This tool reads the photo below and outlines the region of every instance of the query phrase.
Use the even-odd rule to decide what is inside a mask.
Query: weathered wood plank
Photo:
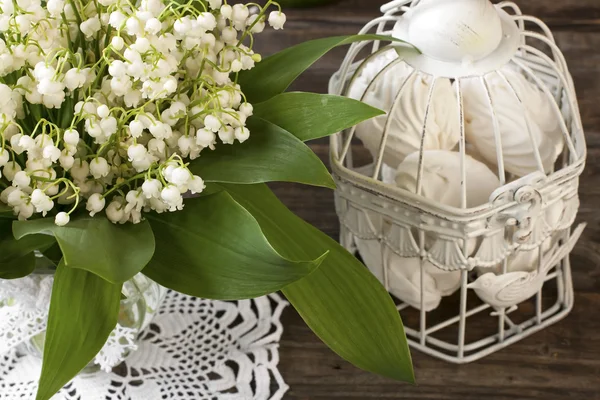
[[[523,13],[536,16],[547,20],[550,24],[564,26],[586,24],[595,25],[600,17],[600,6],[596,0],[566,0],[558,1],[536,0],[516,0],[515,3],[519,5]],[[342,20],[346,21],[369,17],[371,18],[380,14],[379,10],[380,6],[388,2],[387,0],[344,0],[332,5],[316,8],[293,10],[287,9],[288,14],[298,19],[327,20],[333,19],[337,21]]]
[[[287,398],[316,400],[335,399],[463,399],[471,400],[492,399],[566,399],[572,396],[577,399],[600,399],[600,361],[596,350],[600,345],[599,337],[585,337],[585,332],[597,331],[600,327],[598,320],[589,318],[587,313],[592,313],[600,299],[598,294],[576,295],[577,310],[566,320],[476,363],[462,366],[454,366],[414,351],[413,356],[419,386],[415,387],[400,384],[364,373],[341,361],[314,337],[295,313],[288,313],[283,317],[287,331],[281,344],[282,363],[281,370],[287,382],[292,388]]]

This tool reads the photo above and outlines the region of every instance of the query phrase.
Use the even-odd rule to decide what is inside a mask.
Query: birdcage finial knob
[[[495,6],[488,0],[422,0],[405,15],[408,19],[407,39],[419,49],[426,56],[445,62],[466,62],[480,60],[491,54],[500,45],[503,35],[502,21]]]

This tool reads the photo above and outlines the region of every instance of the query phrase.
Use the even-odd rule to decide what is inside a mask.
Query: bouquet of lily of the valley
[[[36,272],[36,259],[42,256],[54,261],[54,277],[38,399],[48,399],[93,359],[117,322],[123,283],[141,273],[170,289],[198,297],[226,300],[251,298],[282,290],[316,334],[336,352],[361,368],[401,380],[413,380],[410,359],[399,316],[386,291],[364,267],[334,241],[289,212],[263,183],[282,180],[332,188],[332,177],[303,141],[330,135],[380,114],[379,110],[347,98],[306,93],[283,93],[297,76],[333,47],[374,37],[339,37],[304,43],[263,60],[253,50],[255,36],[268,26],[281,30],[286,19],[277,4],[270,1],[264,6],[229,5],[221,0],[0,0],[0,279],[17,279]]]

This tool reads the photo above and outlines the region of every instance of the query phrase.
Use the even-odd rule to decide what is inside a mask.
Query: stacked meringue
[[[473,208],[486,204],[493,192],[502,187],[501,180],[509,182],[537,171],[551,173],[564,148],[564,144],[559,117],[551,101],[541,89],[529,81],[523,73],[509,66],[486,76],[485,81],[480,78],[461,79],[460,91],[462,96],[467,154],[463,157],[459,150],[461,122],[457,83],[447,78],[435,78],[415,70],[398,58],[395,50],[389,50],[375,56],[361,67],[349,89],[349,96],[384,110],[389,114],[359,124],[355,133],[376,160],[386,133],[381,176],[383,182],[417,194],[444,206],[456,208]],[[450,295],[460,287],[460,271],[445,272],[418,258],[402,258],[377,241],[357,240],[357,247],[370,270],[380,270],[383,264],[388,270],[388,284],[390,292],[411,306],[428,311],[437,308],[442,297]],[[537,259],[533,252],[515,257],[509,270],[527,270]],[[467,245],[470,253],[475,252],[477,241]],[[422,281],[425,294],[421,296],[421,269],[424,275]],[[463,163],[466,171],[466,182],[462,182]],[[504,167],[504,177],[498,165],[500,159]],[[426,246],[435,239],[426,237]],[[497,151],[497,144],[501,141],[502,151]],[[422,178],[418,194],[418,175]],[[552,218],[561,211],[553,209]]]

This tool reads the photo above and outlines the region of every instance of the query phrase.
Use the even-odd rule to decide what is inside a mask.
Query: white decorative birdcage
[[[341,243],[349,250],[356,252],[396,299],[412,347],[454,363],[471,363],[564,318],[573,307],[573,289],[569,256],[584,227],[573,228],[579,207],[578,182],[585,165],[586,145],[574,85],[563,56],[547,26],[537,18],[523,15],[517,5],[506,0],[495,5],[488,0],[403,0],[390,2],[381,8],[384,15],[372,21],[361,31],[402,39],[416,47],[382,41],[354,43],[330,85],[330,93],[349,96],[384,110],[385,114],[331,137],[331,163],[337,184],[336,207],[341,223]]]

